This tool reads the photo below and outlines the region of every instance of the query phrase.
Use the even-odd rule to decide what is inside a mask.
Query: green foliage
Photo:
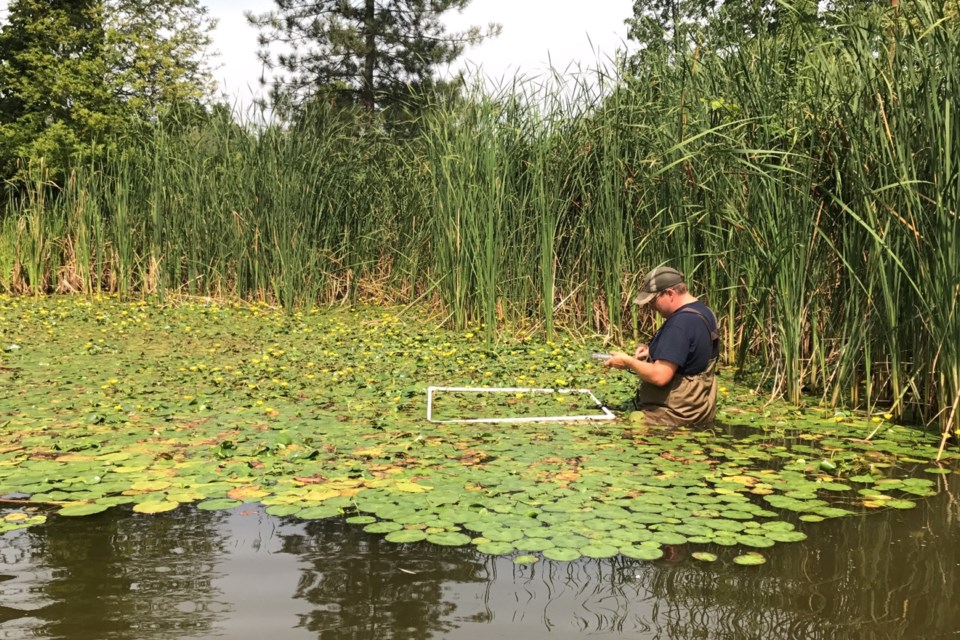
[[[201,60],[211,25],[199,0],[165,0],[157,3],[140,0],[95,0],[44,2],[37,0],[13,0],[9,5],[8,21],[0,31],[0,179],[25,178],[40,165],[55,179],[61,182],[70,166],[114,150],[137,123],[157,118],[167,108],[209,96],[212,88],[211,76]]]
[[[361,104],[367,111],[403,103],[410,95],[422,95],[439,83],[434,76],[437,68],[456,59],[465,48],[499,32],[497,25],[491,25],[485,35],[476,27],[462,33],[448,33],[440,19],[447,11],[463,9],[471,0],[442,0],[426,3],[419,0],[392,0],[385,2],[370,0],[311,0],[307,2],[277,0],[275,10],[259,15],[247,14],[248,20],[260,29],[261,59],[267,69],[279,71],[272,88],[273,102],[280,107],[301,105],[315,98],[346,104]]]

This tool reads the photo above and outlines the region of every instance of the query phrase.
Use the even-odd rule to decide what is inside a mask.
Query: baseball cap
[[[654,298],[656,294],[685,281],[683,274],[675,269],[668,267],[658,267],[649,272],[645,277],[641,286],[640,292],[634,300],[634,304],[643,305],[648,303]]]

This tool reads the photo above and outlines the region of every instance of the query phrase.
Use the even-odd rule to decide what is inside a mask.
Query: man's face
[[[667,289],[657,293],[651,303],[658,314],[665,318],[670,316],[674,311],[676,307],[677,293],[672,289]]]

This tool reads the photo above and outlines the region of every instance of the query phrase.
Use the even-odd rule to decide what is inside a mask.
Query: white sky
[[[492,22],[502,24],[501,35],[465,51],[458,64],[461,68],[480,71],[494,86],[516,76],[537,77],[545,75],[551,69],[572,74],[579,67],[585,71],[605,65],[619,49],[626,48],[626,19],[632,15],[634,0],[473,0],[462,13],[449,12],[447,21],[449,30],[456,31],[474,25],[483,27]],[[215,47],[220,53],[220,67],[214,72],[227,94],[241,108],[263,91],[259,88],[260,64],[256,57],[256,29],[247,25],[243,12],[265,13],[275,7],[273,0],[206,0],[212,15],[219,20],[214,36]]]
[[[459,30],[472,25],[483,26],[495,21],[503,26],[501,35],[465,52],[459,63],[461,68],[479,70],[495,85],[515,76],[542,77],[551,69],[571,74],[579,67],[585,71],[606,65],[618,49],[626,49],[626,19],[632,15],[633,0],[473,0],[463,13],[452,12],[447,15],[450,30]],[[205,0],[211,13],[219,22],[214,34],[214,48],[220,53],[213,76],[222,84],[225,95],[241,109],[262,91],[259,85],[261,70],[256,54],[257,31],[246,23],[244,11],[263,13],[275,7],[273,0]],[[0,0],[0,21],[5,19],[8,0]]]

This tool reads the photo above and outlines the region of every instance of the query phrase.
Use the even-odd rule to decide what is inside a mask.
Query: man
[[[669,267],[659,267],[648,273],[643,282],[640,293],[634,301],[638,305],[652,304],[657,313],[666,320],[648,345],[640,345],[633,357],[621,352],[613,352],[603,365],[634,372],[641,380],[636,399],[637,409],[644,413],[646,424],[677,426],[691,425],[704,426],[713,424],[716,408],[717,386],[715,372],[719,349],[719,335],[716,318],[712,311],[689,292],[682,273]]]

